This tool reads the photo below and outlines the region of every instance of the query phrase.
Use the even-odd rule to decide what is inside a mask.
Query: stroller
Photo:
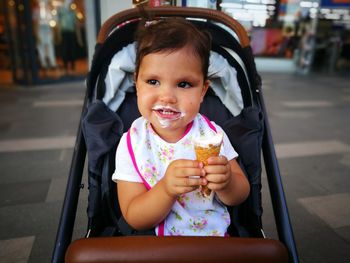
[[[140,114],[137,109],[136,96],[132,80],[133,68],[133,36],[140,18],[139,9],[126,10],[113,16],[105,22],[99,33],[92,65],[87,80],[87,90],[71,166],[65,198],[56,239],[52,262],[81,262],[229,262],[233,260],[239,262],[298,262],[297,252],[268,121],[261,90],[261,80],[256,70],[247,34],[242,26],[232,18],[218,11],[200,8],[159,7],[144,9],[152,17],[185,17],[197,26],[209,32],[212,36],[212,54],[217,58],[215,67],[224,68],[211,79],[211,87],[208,91],[201,106],[200,112],[223,128],[239,156],[238,161],[249,181],[251,189],[250,195],[245,202],[236,207],[229,207],[231,224],[228,230],[230,238],[205,237],[154,237],[152,232],[135,231],[123,219],[118,204],[115,183],[110,179],[114,169],[115,151],[122,134],[128,130],[131,124]],[[89,192],[87,213],[88,223],[86,237],[71,242],[86,154],[88,158],[88,178]],[[261,178],[262,167],[261,151],[263,154],[279,240],[267,239],[264,234],[262,221]]]

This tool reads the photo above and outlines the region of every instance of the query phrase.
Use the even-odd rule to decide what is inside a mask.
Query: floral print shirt
[[[196,159],[192,139],[198,137],[208,137],[213,136],[216,131],[224,133],[224,139],[220,154],[225,156],[230,160],[237,157],[237,155],[223,130],[213,122],[209,123],[202,115],[198,114],[185,135],[177,143],[168,143],[158,136],[148,121],[141,117],[134,121],[129,131],[129,145],[127,132],[124,134],[118,146],[116,157],[116,170],[112,177],[114,181],[121,180],[144,183],[147,189],[152,188],[164,175],[169,164],[176,159]],[[230,217],[228,212],[226,206],[221,203],[213,192],[207,197],[203,196],[199,189],[182,195],[178,197],[164,223],[164,229],[161,233],[158,225],[156,228],[156,235],[162,235],[164,230],[164,235],[199,236],[225,236],[228,227],[230,223]],[[215,132],[211,126],[215,126]]]

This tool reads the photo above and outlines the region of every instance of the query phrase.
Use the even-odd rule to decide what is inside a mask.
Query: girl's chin
[[[154,119],[158,126],[165,129],[167,128],[171,128],[172,127],[177,126],[179,120],[181,120],[181,115],[175,116],[165,116],[165,117],[158,115],[160,114],[155,114],[154,117]]]
[[[154,122],[152,122],[152,127],[157,133],[168,132],[175,132],[180,129],[179,128],[176,122],[177,121],[161,121],[157,120]]]

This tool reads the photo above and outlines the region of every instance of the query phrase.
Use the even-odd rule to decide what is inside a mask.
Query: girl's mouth
[[[160,124],[163,128],[167,128],[171,126],[173,122],[185,116],[185,113],[182,112],[169,106],[155,105],[152,109],[155,113],[155,115],[157,118]]]
[[[156,114],[157,117],[163,119],[171,120],[175,120],[181,117],[182,117],[182,115],[181,111],[178,111],[178,110],[168,106],[154,106],[152,109]]]

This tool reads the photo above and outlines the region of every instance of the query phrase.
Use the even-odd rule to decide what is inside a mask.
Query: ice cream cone
[[[205,167],[207,164],[208,166],[208,158],[212,157],[217,156],[219,155],[222,142],[223,136],[221,133],[217,133],[216,135],[211,138],[207,139],[201,139],[199,138],[194,140],[194,147],[196,155],[197,160],[203,163]],[[201,186],[201,191],[204,196],[209,196],[211,192],[211,190],[206,186]]]

